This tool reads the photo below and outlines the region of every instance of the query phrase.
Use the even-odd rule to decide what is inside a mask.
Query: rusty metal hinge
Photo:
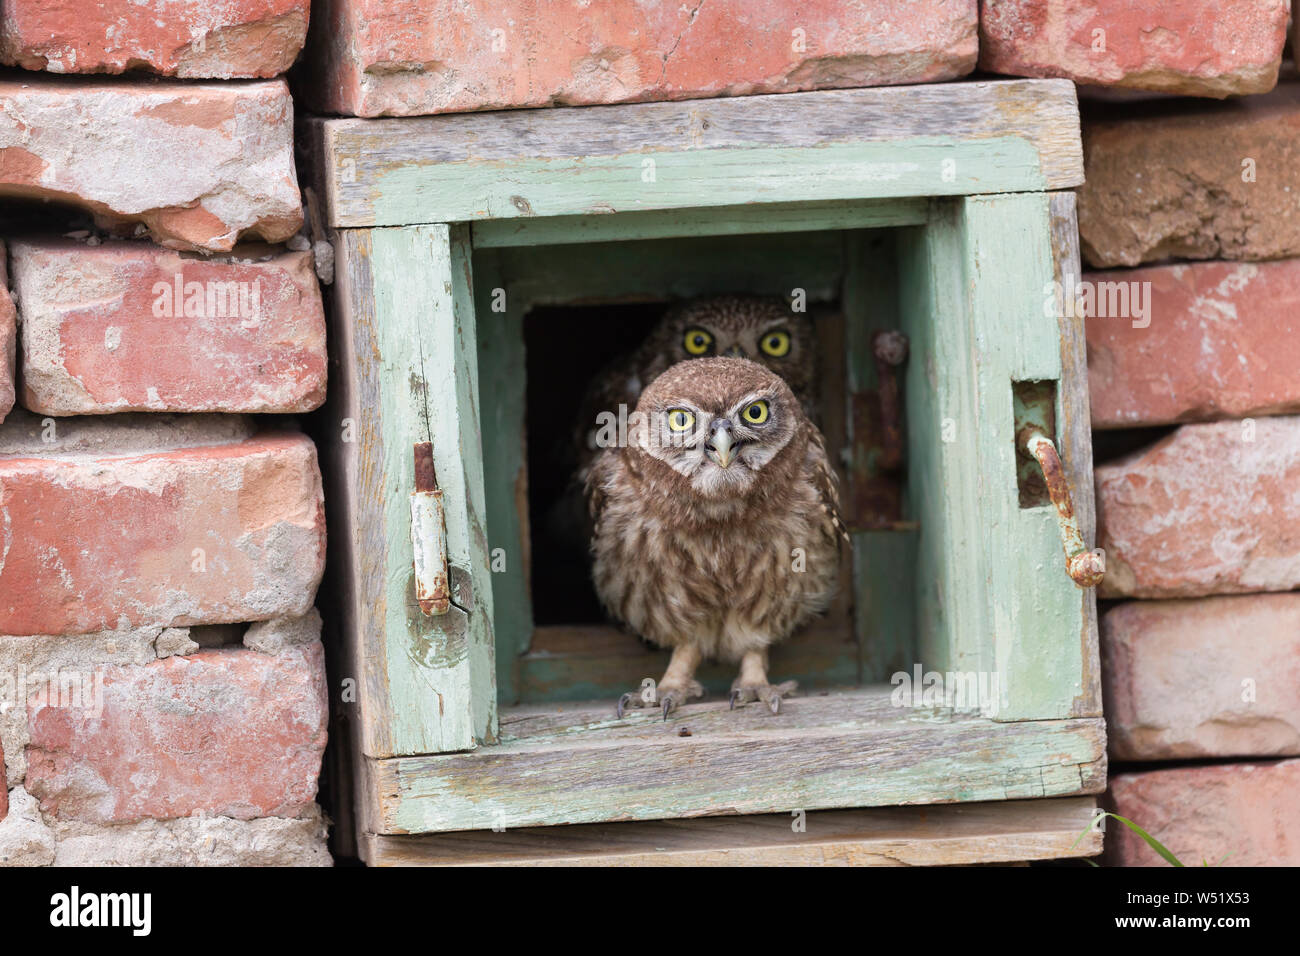
[[[907,359],[910,345],[908,338],[900,330],[889,330],[876,332],[872,339],[872,349],[879,385],[880,417],[882,427],[880,467],[888,471],[896,471],[902,468],[904,457],[904,445],[901,382],[901,368]]]
[[[443,494],[437,485],[431,442],[423,442],[414,444],[415,491],[410,496],[412,540],[416,598],[423,613],[430,616],[444,615],[450,610],[449,577]]]
[[[1081,588],[1095,587],[1103,579],[1105,568],[1103,552],[1087,549],[1075,515],[1071,492],[1060,457],[1054,444],[1040,429],[1030,426],[1022,429],[1017,436],[1017,444],[1036,461],[1042,470],[1049,498],[1056,509],[1058,525],[1065,555],[1067,575]]]
[[[910,350],[909,339],[899,330],[881,330],[871,334],[871,355],[877,378],[875,389],[861,388],[850,394],[851,444],[846,460],[849,470],[849,493],[844,512],[851,531],[915,529],[917,523],[902,520],[902,507],[906,442],[904,431],[902,375]]]

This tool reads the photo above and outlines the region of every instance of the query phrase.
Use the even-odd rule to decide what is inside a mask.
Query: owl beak
[[[730,430],[730,423],[725,420],[714,424],[712,435],[706,449],[710,456],[721,468],[726,469],[735,460],[736,450]]]
[[[738,345],[734,345],[724,351],[724,357],[745,358],[746,354],[743,348]]]

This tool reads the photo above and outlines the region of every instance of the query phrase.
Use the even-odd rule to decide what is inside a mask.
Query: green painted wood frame
[[[337,441],[344,505],[331,530],[350,537],[333,577],[350,604],[345,636],[360,683],[357,751],[363,759],[362,830],[393,833],[466,828],[680,815],[1098,792],[1105,785],[1093,596],[1068,580],[1052,511],[1018,504],[1012,413],[1013,382],[1055,380],[1057,435],[1086,534],[1091,535],[1091,465],[1081,327],[1045,309],[1055,279],[1078,272],[1072,195],[1082,176],[1073,86],[1057,81],[1008,81],[397,121],[313,120],[318,185],[338,254],[333,343],[344,378],[334,409],[356,429]],[[909,501],[922,529],[898,556],[898,537],[857,535],[858,573],[876,581],[901,561],[917,568],[918,600],[904,608],[877,598],[882,614],[859,624],[868,674],[913,656],[929,669],[997,673],[1000,693],[980,714],[927,715],[881,707],[874,691],[843,696],[863,713],[801,734],[793,751],[778,721],[709,739],[624,734],[596,713],[572,713],[570,729],[540,740],[500,721],[498,635],[527,627],[527,583],[509,570],[526,548],[514,474],[499,467],[521,464],[522,345],[517,330],[524,306],[554,296],[552,264],[603,243],[767,234],[806,233],[810,248],[834,230],[896,229],[897,318],[913,342],[907,386]],[[414,602],[408,499],[414,488],[411,448],[431,440],[446,508],[454,607],[445,618],[424,617]],[[515,772],[573,787],[576,755],[585,754],[593,778],[667,758],[670,749],[701,772],[667,797],[609,779],[605,797],[502,796]],[[790,784],[820,740],[839,761],[834,772],[805,783],[793,805]],[[589,268],[582,278],[587,294],[629,294],[629,276]],[[910,746],[928,747],[935,761],[917,770],[885,760],[878,775],[862,775],[884,752],[905,754]],[[476,309],[510,274],[506,310]],[[847,302],[869,293],[870,275],[864,271],[840,289]],[[736,783],[755,759],[769,771],[768,783]],[[822,712],[812,698],[793,702],[796,722]],[[862,352],[861,330],[849,329],[847,349]],[[696,705],[683,712],[694,722],[713,719]]]

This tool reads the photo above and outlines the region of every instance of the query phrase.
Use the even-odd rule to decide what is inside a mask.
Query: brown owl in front
[[[658,376],[641,394],[625,447],[603,448],[591,466],[586,489],[595,529],[592,542],[594,587],[608,610],[649,641],[673,651],[654,700],[630,692],[619,699],[619,714],[626,705],[662,704],[664,716],[681,703],[704,694],[693,673],[706,657],[739,662],[739,674],[732,686],[731,706],[761,699],[775,714],[793,682],[773,686],[768,679],[768,650],[830,604],[837,578],[841,535],[835,480],[819,433],[782,377],[744,358],[711,358],[679,363]]]

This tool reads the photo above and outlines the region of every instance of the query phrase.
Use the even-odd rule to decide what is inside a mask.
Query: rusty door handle
[[[1069,484],[1060,458],[1053,442],[1039,429],[1031,426],[1022,429],[1017,437],[1018,443],[1039,465],[1042,470],[1049,497],[1056,510],[1059,528],[1066,559],[1066,570],[1071,579],[1081,588],[1095,587],[1102,579],[1105,571],[1104,556],[1101,552],[1087,550],[1075,513]]]

